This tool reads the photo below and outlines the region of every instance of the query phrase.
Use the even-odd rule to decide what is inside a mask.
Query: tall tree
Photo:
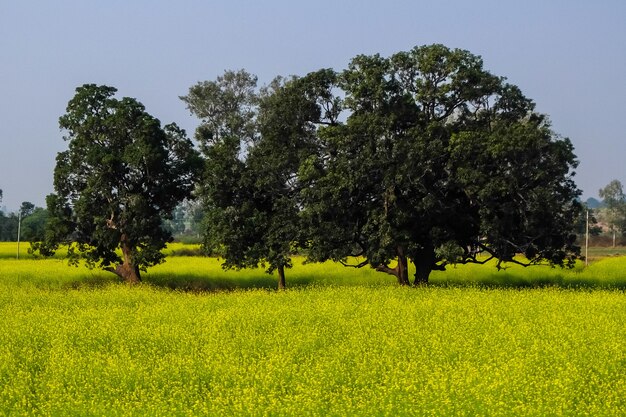
[[[34,204],[30,202],[26,201],[24,202],[22,202],[22,203],[19,210],[22,217],[25,217],[31,215],[35,209],[36,208]]]
[[[14,213],[5,214],[0,210],[0,241],[15,241],[17,237],[18,225],[18,216]]]
[[[415,284],[427,282],[432,270],[442,270],[450,263],[485,262],[476,253],[484,251],[503,262],[517,262],[515,255],[523,252],[530,264],[545,260],[558,265],[571,264],[579,253],[574,241],[573,224],[579,210],[576,200],[578,192],[571,178],[576,162],[571,143],[552,132],[545,117],[535,113],[533,103],[522,95],[518,88],[485,71],[480,58],[466,51],[449,49],[441,45],[429,45],[384,58],[380,56],[356,56],[340,78],[349,115],[344,125],[327,127],[319,133],[325,144],[315,169],[308,169],[305,210],[305,216],[311,220],[312,255],[316,260],[333,259],[345,262],[351,254],[364,257],[353,266],[369,265],[395,276],[400,284],[408,284],[408,261],[415,263]]]
[[[317,130],[320,125],[336,125],[339,109],[339,100],[331,94],[336,81],[336,73],[331,70],[321,70],[301,78],[293,78],[288,80],[276,79],[261,97],[258,116],[259,136],[250,151],[247,160],[248,173],[251,178],[255,204],[258,214],[263,220],[260,224],[261,251],[260,255],[268,262],[270,269],[277,269],[279,277],[279,287],[285,287],[284,269],[291,266],[291,256],[295,245],[304,245],[307,239],[300,214],[302,206],[301,190],[303,185],[300,179],[300,168],[312,155],[316,155],[319,147]]]
[[[177,204],[191,194],[201,161],[184,131],[172,123],[162,128],[159,121],[147,113],[143,105],[133,98],[114,99],[116,88],[89,84],[76,89],[76,94],[68,103],[66,114],[59,119],[60,127],[67,132],[68,150],[58,154],[54,175],[55,193],[47,197],[49,215],[44,241],[34,246],[44,254],[50,254],[62,243],[69,244],[70,262],[77,262],[83,258],[90,267],[97,266],[116,274],[127,282],[140,281],[140,271],[163,261],[162,249],[171,236],[162,226],[162,219],[168,217]]]
[[[210,250],[223,250],[225,268],[244,268],[267,264],[269,273],[278,271],[278,288],[285,288],[285,269],[291,266],[291,251],[301,235],[298,172],[300,165],[315,149],[317,123],[330,123],[334,115],[324,95],[333,79],[334,71],[321,71],[300,79],[277,79],[261,91],[256,91],[256,78],[244,71],[234,72],[228,71],[215,81],[201,83],[191,88],[188,96],[183,97],[190,110],[203,121],[195,136],[201,143],[206,160],[205,176],[200,188],[207,214],[205,240],[205,247]]]
[[[227,71],[215,81],[201,82],[191,87],[187,95],[180,97],[186,104],[191,113],[200,118],[200,124],[196,131],[195,135],[205,160],[204,172],[198,188],[198,194],[204,206],[206,229],[204,235],[204,248],[209,253],[221,252],[225,258],[224,268],[240,268],[258,265],[258,258],[249,256],[251,251],[242,249],[237,242],[248,241],[251,246],[256,240],[251,204],[246,204],[252,194],[243,181],[245,167],[244,158],[257,133],[256,128],[256,118],[258,98],[257,78],[244,70],[239,71]]]
[[[613,180],[603,188],[599,190],[599,195],[603,200],[605,206],[601,212],[604,221],[608,224],[613,237],[613,247],[616,247],[616,233],[626,231],[626,196],[624,193],[622,183],[618,180]]]

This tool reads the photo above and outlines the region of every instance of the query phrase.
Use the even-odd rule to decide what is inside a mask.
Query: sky
[[[0,187],[5,195],[0,205],[15,211],[24,200],[44,207],[46,195],[53,192],[52,177],[56,154],[67,147],[57,123],[77,87],[86,83],[105,84],[118,88],[118,96],[136,97],[162,124],[176,122],[192,135],[199,121],[190,115],[179,97],[198,81],[213,80],[227,69],[244,69],[258,76],[262,85],[278,75],[302,75],[321,68],[343,69],[355,55],[380,53],[383,57],[421,45],[436,43],[467,50],[482,57],[486,69],[520,87],[524,94],[536,102],[538,111],[549,115],[554,131],[571,140],[580,163],[574,177],[585,198],[597,196],[599,189],[615,178],[626,184],[626,132],[623,121],[626,116],[626,3],[622,0],[427,1],[415,0],[320,0],[314,1],[284,0],[172,0],[0,0]]]

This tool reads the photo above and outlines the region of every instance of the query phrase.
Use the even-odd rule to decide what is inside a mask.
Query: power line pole
[[[589,211],[587,208],[586,215],[586,228],[585,247],[585,265],[588,266],[588,256],[589,236]]]
[[[21,223],[22,213],[20,209],[18,212],[18,225],[17,244],[17,258],[19,261],[20,249],[20,243],[21,227]]]

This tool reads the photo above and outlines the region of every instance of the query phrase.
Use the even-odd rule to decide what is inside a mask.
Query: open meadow
[[[514,267],[498,272],[493,265],[467,265],[433,273],[430,286],[418,288],[398,288],[393,277],[365,268],[356,270],[329,263],[303,265],[300,258],[287,273],[288,291],[274,292],[276,278],[260,270],[222,271],[217,259],[179,255],[194,253],[194,246],[172,246],[167,262],[149,270],[140,286],[120,284],[112,273],[69,267],[61,259],[33,259],[26,254],[18,261],[14,259],[14,244],[0,244],[0,415],[115,415],[459,415],[522,416],[569,415],[612,416],[626,413],[626,257],[608,257],[571,270]]]

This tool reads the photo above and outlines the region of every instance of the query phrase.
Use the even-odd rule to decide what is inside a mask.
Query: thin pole
[[[615,248],[616,244],[616,230],[614,226],[613,229],[613,240],[612,247]]]
[[[20,248],[20,244],[21,226],[21,215],[22,217],[21,210],[18,213],[18,225],[17,244],[17,258],[19,261]]]
[[[589,210],[587,210],[586,213],[586,229],[585,248],[585,265],[588,266],[588,256],[589,236]]]

